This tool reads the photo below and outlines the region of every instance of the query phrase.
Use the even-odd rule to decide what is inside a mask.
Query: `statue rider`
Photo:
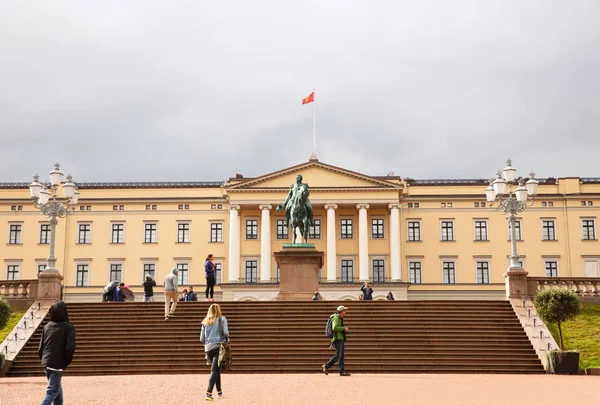
[[[296,196],[302,186],[304,186],[308,193],[308,184],[302,183],[303,176],[299,174],[296,178],[296,183],[292,184],[289,191],[287,196],[284,202],[275,209],[278,211],[285,208],[285,227],[289,226],[290,222],[290,215],[291,207]],[[309,221],[309,225],[314,226],[313,211],[311,203],[306,198],[306,202],[307,216]]]

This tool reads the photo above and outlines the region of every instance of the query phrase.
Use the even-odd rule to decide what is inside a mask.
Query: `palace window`
[[[582,239],[585,240],[594,240],[596,239],[595,232],[595,221],[591,219],[582,219]]]
[[[210,242],[215,243],[219,242],[223,242],[223,224],[220,222],[214,222],[212,223],[211,224],[211,229]]]
[[[189,268],[188,263],[178,263],[176,266],[178,270],[178,283],[180,286],[187,285],[189,284],[189,280],[188,271]]]
[[[451,221],[442,221],[441,224],[441,240],[444,241],[454,241],[453,222]]]
[[[48,244],[50,243],[51,225],[49,224],[41,224],[40,227],[40,236],[39,243],[42,244]]]
[[[143,266],[143,279],[145,282],[146,275],[150,275],[153,278],[157,277],[156,276],[156,264],[154,263],[144,263]]]
[[[249,239],[254,240],[258,239],[258,220],[254,219],[250,220],[246,220],[246,239]]]
[[[408,224],[408,241],[419,241],[421,240],[420,229],[420,222],[416,221],[409,221]]]
[[[542,223],[542,240],[548,241],[551,240],[556,240],[555,227],[555,221],[553,220],[543,220]]]
[[[475,240],[478,241],[487,241],[488,239],[487,225],[487,221],[480,220],[476,220],[478,221],[475,221]]]
[[[145,230],[144,243],[157,243],[157,224],[155,223],[148,223],[150,224],[145,224]]]
[[[112,224],[112,234],[111,243],[116,243],[120,244],[124,243],[124,224]]]
[[[421,284],[422,282],[422,278],[421,269],[422,263],[419,261],[413,261],[409,262],[409,282],[413,284]]]
[[[314,225],[309,226],[309,239],[321,239],[321,220],[319,219],[314,219]]]
[[[372,238],[375,239],[380,239],[384,238],[384,220],[382,219],[372,219]]]
[[[89,265],[85,264],[78,264],[76,270],[76,286],[79,287],[88,286],[89,280]]]
[[[42,264],[38,264],[37,267],[37,273],[38,275],[45,270],[45,269],[47,265],[46,263]]]
[[[122,264],[110,264],[110,281],[121,281],[122,279]]]
[[[516,241],[522,241],[521,226],[521,220],[515,220],[515,233]],[[508,240],[511,240],[511,224],[509,219],[508,222]]]
[[[7,280],[19,280],[20,278],[20,265],[13,265],[9,264],[8,266],[7,264]]]
[[[276,238],[279,240],[284,240],[289,238],[289,234],[288,232],[289,230],[287,226],[285,226],[285,220],[283,219],[278,219],[276,223],[277,225],[277,233]]]
[[[545,276],[548,277],[558,277],[558,263],[555,261],[545,261]]]
[[[22,225],[20,224],[10,224],[9,244],[21,244],[22,242]]]
[[[258,261],[256,260],[246,260],[245,263],[245,283],[257,283],[258,281],[257,271],[258,267]]]
[[[91,242],[91,224],[79,224],[79,228],[78,243],[81,244],[90,244]]]
[[[221,284],[222,280],[222,263],[220,262],[215,262],[215,280],[216,284]]]
[[[443,278],[442,282],[445,284],[455,284],[455,263],[453,262],[443,262]]]
[[[477,283],[480,284],[488,284],[490,283],[489,278],[489,262],[485,261],[479,261],[476,263],[477,277]]]
[[[379,259],[376,259],[372,260],[372,278],[373,282],[385,282],[385,269],[384,260]]]
[[[188,223],[178,223],[177,226],[177,243],[189,243],[190,241],[190,224]]]
[[[354,261],[350,259],[351,260],[341,260],[341,281],[350,283],[354,281]]]
[[[343,239],[352,239],[353,237],[353,220],[351,219],[341,219],[341,232],[340,237]]]

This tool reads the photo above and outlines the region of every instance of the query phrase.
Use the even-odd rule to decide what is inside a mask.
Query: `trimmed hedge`
[[[11,314],[11,308],[7,301],[4,300],[0,300],[0,329],[3,329],[7,324]]]

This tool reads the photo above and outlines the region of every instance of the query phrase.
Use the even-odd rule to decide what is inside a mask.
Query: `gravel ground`
[[[265,405],[328,404],[332,405],[377,404],[452,405],[531,404],[600,404],[600,378],[592,376],[514,375],[385,374],[354,374],[349,377],[340,377],[333,372],[328,376],[317,374],[239,374],[223,375],[224,398],[214,402],[223,404]],[[72,405],[114,404],[118,403],[132,405],[181,405],[209,403],[202,398],[209,375],[156,375],[65,377],[63,381],[65,404]],[[40,404],[44,396],[46,382],[44,377],[0,378],[0,405],[19,405]]]

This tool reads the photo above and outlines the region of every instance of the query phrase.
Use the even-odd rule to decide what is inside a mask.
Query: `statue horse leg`
[[[309,219],[307,218],[306,217],[303,221],[303,236],[306,243],[308,243],[309,224]]]

